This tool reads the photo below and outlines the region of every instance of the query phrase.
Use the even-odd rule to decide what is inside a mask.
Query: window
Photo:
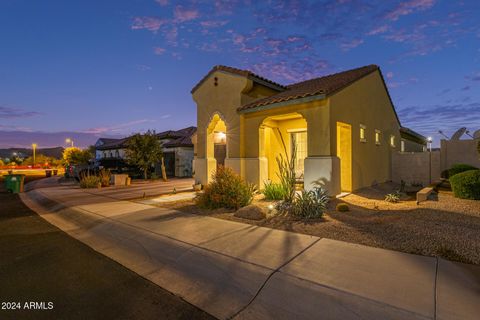
[[[296,148],[296,153],[295,170],[297,178],[302,177],[304,172],[304,161],[307,156],[307,131],[303,131],[299,132],[291,132],[291,141],[292,153],[295,145]]]
[[[105,157],[107,156],[105,151],[103,151],[103,158],[107,158]]]
[[[375,143],[376,145],[380,145],[381,135],[381,131],[379,130],[375,130]]]
[[[116,158],[120,158],[119,153],[119,151],[117,150],[115,150],[115,156]]]
[[[401,152],[405,152],[405,141],[403,140],[401,140]]]
[[[367,141],[366,138],[366,126],[361,124],[360,125],[360,140],[361,142],[365,142]]]
[[[390,145],[391,147],[395,147],[396,146],[395,143],[395,137],[396,136],[392,135],[390,137]]]

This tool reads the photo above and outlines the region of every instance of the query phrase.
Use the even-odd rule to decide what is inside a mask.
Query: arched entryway
[[[216,168],[220,165],[224,166],[227,153],[227,148],[226,139],[227,129],[226,124],[222,117],[216,112],[212,117],[210,122],[207,128],[206,151],[206,156],[211,159],[215,159],[216,163]]]
[[[261,159],[262,157],[267,166],[268,180],[275,182],[279,181],[278,175],[279,170],[276,158],[281,155],[286,156],[291,159],[292,153],[295,149],[296,154],[295,169],[298,183],[303,183],[304,173],[304,161],[307,156],[308,147],[307,132],[307,121],[300,113],[289,113],[267,117],[260,126],[259,131],[259,154]]]

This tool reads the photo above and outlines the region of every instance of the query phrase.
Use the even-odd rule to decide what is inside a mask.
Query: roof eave
[[[243,109],[244,110],[238,110],[238,113],[243,114],[261,111],[268,110],[275,108],[293,105],[303,103],[305,103],[317,100],[322,100],[326,98],[326,95],[323,93],[319,94],[318,94],[310,96],[299,98],[263,105],[261,105],[256,107]]]

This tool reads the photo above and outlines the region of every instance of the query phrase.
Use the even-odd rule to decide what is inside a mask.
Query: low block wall
[[[449,169],[455,164],[468,164],[480,168],[480,156],[478,153],[477,148],[478,140],[475,140],[441,140],[441,164],[442,170]]]
[[[404,153],[399,152],[392,155],[392,181],[399,183],[403,180],[408,184],[415,183],[422,183],[425,187],[431,183],[440,179],[441,170],[440,161],[440,151],[433,151],[431,152],[426,152]]]

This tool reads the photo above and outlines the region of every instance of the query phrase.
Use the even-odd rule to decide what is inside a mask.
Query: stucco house
[[[178,130],[170,130],[158,133],[157,136],[162,144],[163,155],[167,176],[174,177],[187,177],[192,176],[192,162],[194,157],[194,153],[192,139],[196,131],[196,127],[192,126]],[[117,169],[127,166],[125,160],[125,151],[129,137],[119,139],[115,139],[99,138],[95,145],[96,152],[95,156],[97,165],[108,168]],[[161,176],[161,165],[159,162],[155,167],[155,171],[157,175]]]
[[[247,181],[254,183],[261,188],[266,181],[277,181],[278,167],[275,160],[277,156],[296,150],[296,169],[298,178],[303,180],[305,189],[310,189],[314,180],[323,183],[331,196],[391,180],[391,153],[400,150],[401,126],[379,66],[369,65],[355,69],[284,86],[248,71],[225,66],[216,66],[190,91],[197,106],[197,127],[194,168],[196,181],[207,184],[219,164],[231,167]]]

